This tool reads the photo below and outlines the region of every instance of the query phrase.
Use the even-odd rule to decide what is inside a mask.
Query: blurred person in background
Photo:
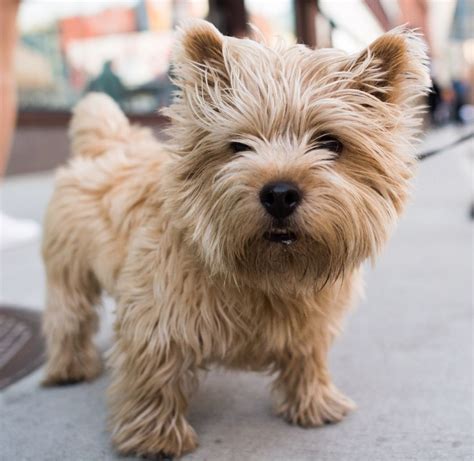
[[[107,94],[118,102],[122,102],[126,94],[126,88],[117,74],[113,71],[113,64],[111,60],[108,60],[104,62],[101,73],[95,78],[90,81],[86,88],[86,92],[102,92]]]
[[[429,95],[429,104],[431,121],[436,127],[453,121],[457,123],[469,123],[473,118],[469,95],[472,90],[472,76],[471,65],[473,51],[471,43],[474,32],[474,0],[463,0],[438,2],[431,0],[397,0],[400,11],[399,24],[405,24],[414,29],[418,29],[422,34],[428,46],[431,60],[431,71],[433,86],[432,91]]]
[[[0,183],[5,173],[12,144],[16,118],[16,105],[17,101],[14,66],[14,58],[17,36],[16,21],[20,0],[0,0],[0,127]],[[35,221],[19,219],[6,215],[0,207],[0,249],[11,248],[36,238],[39,233],[39,226]]]

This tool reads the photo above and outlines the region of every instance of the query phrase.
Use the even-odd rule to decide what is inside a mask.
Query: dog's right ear
[[[196,83],[202,82],[211,86],[215,83],[216,79],[223,80],[228,80],[228,74],[226,69],[223,49],[224,45],[224,36],[209,22],[195,19],[183,23],[178,29],[178,34],[172,60],[173,64],[175,82],[181,87],[191,84],[196,85]]]

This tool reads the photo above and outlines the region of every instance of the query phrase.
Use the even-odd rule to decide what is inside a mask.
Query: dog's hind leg
[[[99,300],[101,291],[98,283],[91,271],[77,260],[69,261],[58,261],[58,254],[53,257],[46,257],[47,287],[47,297],[46,308],[43,319],[43,331],[46,339],[47,351],[46,375],[43,385],[67,384],[94,379],[102,369],[100,356],[93,342],[93,336],[98,326],[98,317],[95,307]]]

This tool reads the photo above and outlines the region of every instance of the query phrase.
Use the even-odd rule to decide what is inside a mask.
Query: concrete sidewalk
[[[374,269],[367,268],[367,299],[350,315],[345,332],[336,343],[331,355],[331,366],[337,386],[358,403],[358,410],[341,423],[319,429],[302,429],[290,426],[273,416],[269,388],[270,379],[256,374],[211,371],[204,380],[192,404],[190,418],[200,438],[200,449],[185,460],[232,461],[288,461],[469,460],[473,460],[473,387],[471,225],[467,217],[470,194],[466,153],[473,143],[421,163],[412,202],[395,235]],[[108,380],[107,375],[93,383],[47,390],[39,388],[40,370],[0,393],[0,461],[96,461],[120,459],[113,453],[105,427],[105,390]],[[1,301],[38,309],[43,307],[44,284],[38,244],[1,254]],[[51,188],[51,174],[9,178],[3,189],[3,208],[14,215],[41,219]],[[104,350],[109,343],[112,303],[108,300],[98,341]],[[449,141],[455,136],[450,128],[430,136],[429,147]]]

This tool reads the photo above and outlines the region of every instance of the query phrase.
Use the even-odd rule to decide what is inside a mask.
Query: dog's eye
[[[314,144],[316,144],[318,148],[326,149],[338,154],[342,152],[344,146],[340,140],[334,136],[329,134],[325,134],[316,138]]]
[[[243,143],[237,142],[231,142],[230,144],[230,148],[233,153],[237,153],[251,150],[251,148],[247,145]]]

